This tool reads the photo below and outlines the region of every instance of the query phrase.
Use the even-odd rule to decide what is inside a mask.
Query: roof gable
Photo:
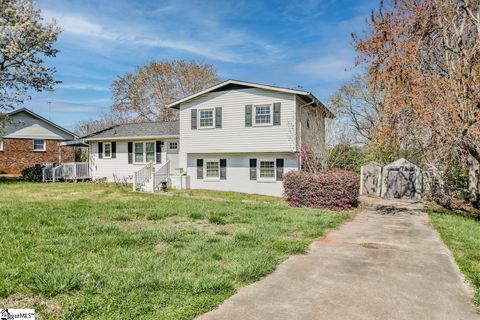
[[[14,121],[11,123],[5,122],[5,130],[4,137],[29,138],[38,138],[60,140],[71,140],[77,137],[74,133],[64,128],[45,118],[26,108],[22,108],[5,114]]]
[[[235,80],[230,79],[191,95],[176,101],[166,106],[175,109],[179,109],[180,104],[196,98],[205,94],[212,92],[224,91],[229,90],[236,90],[250,88],[256,88],[271,91],[288,93],[297,95],[301,97],[306,101],[311,104],[315,104],[324,108],[325,112],[328,117],[334,117],[333,113],[329,110],[311,93],[306,91],[262,84],[250,82]]]

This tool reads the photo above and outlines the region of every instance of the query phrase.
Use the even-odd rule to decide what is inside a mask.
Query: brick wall
[[[38,163],[53,162],[59,162],[58,140],[46,140],[46,151],[33,151],[33,141],[30,139],[14,139],[4,138],[4,144],[3,151],[0,151],[0,174],[18,174],[25,168],[32,166]],[[61,147],[62,157],[62,162],[74,162],[74,147]]]

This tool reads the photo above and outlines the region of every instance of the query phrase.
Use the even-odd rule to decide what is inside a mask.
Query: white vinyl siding
[[[57,140],[73,140],[75,137],[54,126],[25,112],[20,112],[11,116],[12,123],[8,122],[5,124],[5,128],[3,136],[5,138],[32,139]]]
[[[106,159],[100,159],[98,156],[98,142],[90,142],[90,148],[89,152],[90,156],[90,166],[93,179],[101,179],[106,178],[108,182],[119,181],[130,180],[133,176],[133,172],[137,171],[145,165],[145,162],[135,163],[128,163],[128,141],[116,141],[116,158]],[[164,164],[167,159],[170,160],[170,166],[172,174],[177,167],[178,169],[178,158],[169,157],[167,147],[163,147],[161,154],[161,163],[154,163],[154,167],[157,168],[163,164]],[[158,139],[166,142],[165,145],[168,146],[169,142],[178,142],[178,139]],[[134,143],[138,142],[142,144],[147,143],[153,143],[156,141],[133,141]],[[133,145],[132,155],[133,161],[135,156],[135,145]]]
[[[180,156],[180,166],[184,168],[186,164],[186,155],[192,153],[234,153],[257,152],[296,152],[295,125],[295,94],[270,91],[262,89],[236,89],[232,90],[209,93],[180,105],[180,135],[181,139]],[[245,105],[252,105],[252,118],[256,115],[254,106],[261,105],[271,105],[271,122],[273,117],[273,103],[281,103],[281,124],[277,126],[259,126],[245,127]],[[201,109],[209,108],[213,105],[222,107],[222,128],[216,128],[212,130],[191,130],[191,109],[197,109],[199,120]],[[251,119],[254,125],[255,119]]]
[[[46,141],[42,139],[34,139],[33,142],[33,151],[46,151]]]
[[[188,161],[187,174],[191,177],[189,186],[193,189],[206,189],[222,191],[230,191],[257,194],[271,195],[281,197],[283,193],[283,182],[271,178],[267,181],[259,179],[257,174],[257,180],[250,180],[250,174],[249,159],[257,159],[257,171],[261,161],[266,160],[270,160],[274,161],[279,158],[284,159],[284,173],[298,169],[298,163],[297,156],[293,153],[247,153],[243,154],[233,153],[227,154],[223,153],[221,154],[188,154]],[[227,180],[210,180],[206,178],[205,173],[207,163],[211,158],[213,162],[219,159],[226,159],[227,169]],[[196,179],[197,167],[197,159],[203,159],[204,179]]]

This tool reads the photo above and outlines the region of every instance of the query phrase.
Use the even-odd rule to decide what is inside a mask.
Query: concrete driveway
[[[346,223],[338,229],[331,232],[323,239],[313,243],[308,254],[289,258],[273,273],[260,281],[242,289],[217,309],[200,317],[201,320],[227,319],[273,319],[277,320],[288,319],[350,319],[412,320],[427,319],[462,320],[480,319],[471,303],[471,291],[464,281],[448,249],[444,246],[420,203],[374,199],[364,199],[366,206],[353,220]]]

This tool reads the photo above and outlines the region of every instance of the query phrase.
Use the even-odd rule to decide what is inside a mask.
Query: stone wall
[[[23,169],[34,165],[38,163],[59,162],[59,153],[58,140],[46,140],[46,151],[33,151],[33,141],[30,139],[15,139],[5,138],[3,141],[3,151],[0,151],[0,174],[19,174]],[[61,156],[62,162],[74,162],[74,147],[61,147]]]

